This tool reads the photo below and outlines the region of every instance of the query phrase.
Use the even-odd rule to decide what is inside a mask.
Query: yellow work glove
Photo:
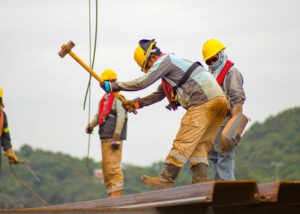
[[[236,103],[238,104],[235,104],[231,110],[232,116],[234,116],[240,113],[242,113],[242,104],[240,103]]]
[[[86,127],[86,133],[91,134],[92,134],[94,128],[91,124],[87,124],[89,125]]]
[[[123,104],[122,102],[122,107],[130,113],[136,110],[134,101],[130,100],[126,100]]]
[[[17,156],[16,157],[15,153],[12,148],[11,148],[7,150],[4,155],[8,157],[10,163],[14,164],[18,164],[19,160]]]

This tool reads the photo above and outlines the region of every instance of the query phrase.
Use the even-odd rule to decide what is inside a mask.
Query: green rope
[[[91,0],[89,0],[89,65],[93,70],[94,66],[96,51],[97,41],[98,23],[98,0],[96,0],[96,17],[95,36],[94,44],[93,59],[91,63],[91,51],[91,28]],[[91,100],[91,78],[92,76],[90,74],[88,84],[85,95],[83,108],[85,111],[87,96],[89,96],[89,100],[88,119],[88,125],[90,122],[90,118]],[[90,148],[90,133],[88,136],[88,148],[86,160],[86,167],[88,167],[89,154]]]
[[[94,46],[93,57],[92,64],[90,64],[91,69],[93,69],[95,60],[96,52],[97,39],[98,25],[98,0],[96,0],[96,16],[95,20],[96,18],[95,35]],[[83,108],[85,111],[86,102],[89,91],[90,91],[91,79],[92,76],[90,75],[87,88],[86,90],[84,102]],[[89,29],[90,35],[90,42],[91,40],[91,28]],[[91,21],[91,13],[89,13],[89,17]],[[91,41],[90,43],[90,54],[91,52]],[[91,55],[90,58],[91,60]]]

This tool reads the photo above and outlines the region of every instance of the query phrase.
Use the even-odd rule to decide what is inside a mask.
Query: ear
[[[151,55],[150,58],[151,56],[151,60],[155,61],[154,62],[160,57],[156,55]]]

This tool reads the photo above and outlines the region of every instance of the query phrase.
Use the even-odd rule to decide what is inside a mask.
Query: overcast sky
[[[133,54],[139,40],[145,38],[150,39],[155,38],[159,47],[165,52],[174,53],[179,56],[193,61],[202,60],[202,46],[205,41],[212,38],[219,39],[226,47],[226,53],[243,75],[246,98],[244,113],[252,119],[250,126],[256,121],[262,122],[268,117],[288,108],[298,106],[300,102],[299,70],[300,18],[299,12],[300,0],[242,0],[212,1],[192,0],[188,1],[178,0],[154,0],[150,1],[130,0],[125,1],[99,0],[99,26],[97,52],[94,70],[100,75],[102,71],[108,68],[115,70],[120,81],[130,80],[143,75],[133,59]],[[0,85],[4,91],[4,101],[9,122],[13,146],[18,149],[26,142],[34,148],[63,152],[77,157],[84,157],[87,152],[87,143],[88,137],[84,132],[88,118],[88,111],[83,111],[83,101],[88,80],[88,73],[68,55],[62,60],[57,54],[62,44],[72,40],[76,45],[73,51],[87,63],[89,59],[88,8],[88,0],[51,0],[46,1],[20,0],[0,0]],[[164,160],[170,149],[185,110],[171,112],[164,108],[168,101],[166,100],[138,111],[137,115],[129,114],[128,131],[128,139],[124,142],[123,162],[138,165],[148,165],[155,161]],[[104,95],[97,82],[93,79],[91,112],[92,116],[97,112],[99,99]],[[91,138],[91,148],[90,155],[97,161],[101,161],[98,127]],[[129,99],[147,95],[156,89],[158,82],[147,89],[139,92],[128,92],[122,93]],[[95,24],[93,12],[92,27]],[[93,3],[92,8],[94,13],[95,7]]]

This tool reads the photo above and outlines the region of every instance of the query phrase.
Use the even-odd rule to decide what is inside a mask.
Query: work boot
[[[151,177],[144,175],[141,178],[142,181],[149,186],[154,187],[152,188],[160,189],[171,188],[174,186],[174,182],[178,175],[181,168],[174,165],[165,163],[162,172],[156,177]]]
[[[192,173],[193,171],[192,178],[192,184],[195,184],[207,182],[207,178],[206,171],[207,165],[203,163],[199,163],[196,165],[191,167]]]
[[[109,193],[109,198],[121,197],[122,195],[122,188],[121,190],[115,191]]]

